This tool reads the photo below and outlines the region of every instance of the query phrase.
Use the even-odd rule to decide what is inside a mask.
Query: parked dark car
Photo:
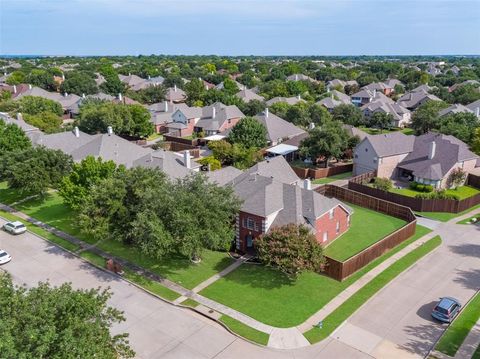
[[[454,298],[450,297],[444,297],[439,299],[440,300],[434,308],[431,314],[433,318],[445,323],[450,323],[456,316],[459,313],[461,306],[460,302]]]

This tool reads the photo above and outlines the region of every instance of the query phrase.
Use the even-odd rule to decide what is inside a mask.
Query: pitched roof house
[[[390,114],[393,116],[393,122],[391,126],[400,128],[404,127],[411,122],[411,112],[407,109],[402,106],[395,103],[392,103],[380,101],[377,100],[366,104],[361,107],[361,110],[365,118],[369,119],[374,113],[379,112]]]
[[[301,99],[301,98],[302,97],[299,95],[295,97],[275,97],[265,102],[268,107],[278,102],[284,102],[290,105],[294,105],[305,100]]]
[[[355,80],[350,80],[346,81],[338,79],[334,79],[327,82],[327,88],[331,88],[330,89],[338,87],[345,88],[345,86],[349,85],[350,86],[358,86],[358,82]]]
[[[362,89],[364,89],[372,91],[379,91],[388,96],[389,95],[393,92],[393,88],[386,84],[387,83],[378,82],[374,82],[363,87]]]
[[[264,97],[257,94],[256,93],[249,89],[243,89],[236,93],[235,96],[239,98],[245,102],[246,103],[247,103],[253,100],[263,101],[265,100]]]
[[[204,132],[206,136],[214,135],[225,131],[232,128],[245,116],[236,105],[225,105],[219,102],[212,105],[208,106],[202,108],[202,116],[195,124],[194,128],[195,132]]]
[[[479,99],[465,106],[469,109],[478,117],[480,117],[480,99]]]
[[[439,111],[439,117],[442,117],[454,114],[461,113],[473,113],[473,111],[467,107],[461,104],[452,104],[452,105],[444,109]]]
[[[165,99],[170,102],[177,103],[184,102],[186,99],[186,93],[175,85],[172,87],[168,88],[166,92]]]
[[[418,91],[413,90],[401,96],[396,103],[410,110],[414,110],[423,104],[428,101],[442,101],[437,96],[427,93],[424,88],[420,88]]]
[[[309,76],[302,74],[292,74],[285,79],[288,81],[306,81],[314,83],[319,82]]]
[[[284,183],[273,178],[256,173],[246,172],[232,181],[233,188],[238,197],[244,201],[236,221],[236,249],[245,252],[254,250],[255,239],[267,232],[272,228],[289,224],[300,224],[308,227],[315,236],[318,242],[324,245],[328,244],[346,231],[349,226],[352,209],[335,199],[325,197],[310,189],[307,183],[304,189],[300,186]]]
[[[359,107],[364,105],[373,101],[379,101],[387,103],[393,103],[394,101],[385,95],[380,91],[374,90],[376,89],[371,90],[364,88],[359,91],[351,95],[351,103]]]
[[[419,136],[408,136],[395,131],[395,133],[375,135],[366,137],[354,150],[354,176],[371,171],[376,171],[378,177],[406,180],[412,180],[422,183],[431,185],[436,188],[449,188],[449,174],[456,168],[461,168],[468,173],[474,170],[479,157],[470,151],[466,144],[454,137],[436,133],[429,133]]]
[[[329,91],[330,96],[324,98],[317,102],[315,103],[318,105],[323,106],[330,112],[332,112],[334,108],[340,105],[345,104],[351,104],[351,100],[349,96],[343,93],[336,90],[331,90],[333,91]]]
[[[264,112],[255,116],[258,121],[264,125],[267,131],[267,140],[269,144],[273,146],[286,140],[299,135],[306,132],[304,130],[281,118],[270,112],[267,107]]]

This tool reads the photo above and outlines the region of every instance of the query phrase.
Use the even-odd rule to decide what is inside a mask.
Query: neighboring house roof
[[[139,85],[141,83],[146,82],[146,80],[136,75],[129,75],[127,76],[119,74],[118,76],[119,76],[120,81],[127,85],[127,86],[132,87]]]
[[[29,88],[15,96],[14,99],[19,99],[26,96],[35,96],[44,98],[56,101],[58,102],[61,97],[62,99],[62,95],[59,94],[59,93],[47,91],[39,87],[33,86]],[[18,85],[17,88],[18,90]]]
[[[384,82],[384,83],[386,86],[393,89],[396,85],[404,86],[404,85],[400,80],[396,79],[389,79]]]
[[[360,138],[360,140],[362,140],[368,136],[369,136],[367,133],[351,125],[343,124],[342,126],[347,132],[350,137],[352,137],[356,136]]]
[[[410,92],[417,92],[422,91],[427,93],[432,90],[432,86],[431,88],[428,84],[422,84],[411,90]]]
[[[165,173],[169,177],[173,179],[177,179],[182,178],[186,176],[192,172],[192,169],[186,168],[184,161],[183,156],[178,154],[160,149],[156,151],[149,153],[133,161],[133,166],[137,166],[151,168],[155,168],[159,169]],[[193,168],[199,167],[196,163],[192,161]]]
[[[412,91],[405,94],[398,99],[397,104],[409,109],[413,109],[417,107],[420,103],[428,100],[435,101],[442,101],[436,96],[428,93],[423,90],[417,91]]]
[[[329,97],[326,97],[316,103],[317,105],[321,105],[327,108],[328,109],[332,109],[342,104],[351,104],[351,100],[349,96],[341,92],[336,90],[332,90]]]
[[[367,136],[364,140],[370,142],[371,145],[376,153],[378,157],[385,157],[402,154],[408,153],[412,151],[415,139],[415,136],[408,136],[400,132],[394,132],[386,134],[371,135]]]
[[[167,89],[166,93],[165,98],[167,101],[175,102],[176,101],[180,102],[185,100],[186,98],[186,93],[182,90],[179,88],[175,86],[176,87],[171,87]]]
[[[478,116],[480,115],[480,99],[479,99],[465,106]]]
[[[242,84],[235,80],[232,80],[235,84],[238,90],[239,89],[245,89],[245,85]],[[224,80],[214,87],[218,90],[220,90],[224,89]]]
[[[478,159],[480,157],[470,151],[465,143],[452,136],[445,135],[431,132],[414,138],[414,145],[412,151],[398,165],[400,168],[412,171],[415,176],[422,178],[434,180],[441,180],[457,163],[468,160]],[[428,158],[432,147],[432,143],[436,143],[433,152],[433,158]]]
[[[251,101],[251,100],[255,100],[264,101],[264,97],[261,96],[249,89],[245,89],[238,92],[237,92],[235,96],[241,99],[245,102],[247,103]]]
[[[317,82],[317,81],[309,76],[302,74],[294,74],[289,76],[285,79],[288,81],[302,81]]]
[[[32,140],[35,145],[44,146],[48,148],[56,150],[60,150],[65,153],[71,155],[73,151],[83,146],[93,140],[93,136],[88,134],[81,131],[78,132],[78,137],[76,136],[74,131],[68,131],[64,132],[49,134],[43,134]]]
[[[464,113],[473,113],[473,111],[467,107],[461,104],[454,104],[438,112],[440,117],[446,116],[451,114]]]
[[[0,119],[4,121],[7,124],[14,124],[21,128],[27,134],[35,132],[36,133],[41,133],[39,129],[27,123],[22,119],[17,119],[13,118],[6,113],[1,113],[0,111]]]
[[[293,137],[301,134],[306,132],[302,129],[266,110],[262,113],[255,116],[258,121],[264,125],[267,131],[267,140],[270,142],[276,142],[280,140]]]
[[[209,181],[218,184],[219,186],[223,186],[227,184],[243,173],[242,171],[232,166],[228,166],[215,171],[206,172],[206,175]]]
[[[358,87],[358,82],[354,80],[352,80],[346,81],[338,79],[334,79],[330,81],[328,81],[327,86],[328,87],[336,87],[340,86],[343,88],[347,85],[353,86],[351,85],[357,85]]]
[[[94,99],[106,101],[113,101],[116,99],[115,97],[105,93],[101,92],[100,93],[89,95],[86,96],[87,99]]]
[[[245,116],[236,105],[231,105],[227,106],[218,102],[214,104],[202,108],[202,115],[199,121],[194,126],[205,130],[212,131],[219,131],[225,122],[232,119],[241,118],[245,117]]]
[[[153,104],[147,107],[151,114],[151,122],[156,125],[162,124],[166,124],[172,122],[172,118],[173,114],[178,109],[184,109],[188,107],[185,103],[174,104],[166,101],[162,102]]]
[[[359,91],[351,96],[351,98],[369,99],[369,101],[381,101],[387,103],[394,103],[394,101],[388,97],[384,95],[381,91],[373,90],[371,90],[364,88]]]
[[[404,107],[398,104],[394,103],[388,103],[381,101],[374,101],[369,103],[368,103],[361,107],[362,111],[379,112],[383,112],[392,115],[395,121],[401,121],[404,114],[410,113],[410,111]]]
[[[366,89],[372,91],[376,90],[379,91],[383,91],[389,88],[391,88],[384,83],[380,82],[373,82],[375,83],[371,83],[363,87],[362,89]]]
[[[273,178],[277,181],[284,183],[291,184],[295,184],[300,182],[299,178],[288,163],[283,156],[276,156],[278,157],[268,158],[263,161],[256,164],[244,172],[252,174],[255,173],[259,175]]]
[[[266,102],[267,106],[270,106],[278,102],[284,102],[290,105],[294,105],[304,100],[299,97],[301,96],[296,96],[298,97],[275,97],[267,101]]]

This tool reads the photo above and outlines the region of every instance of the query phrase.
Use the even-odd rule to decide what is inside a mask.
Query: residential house
[[[245,85],[242,84],[237,81],[233,80],[238,90],[244,90],[246,88]],[[224,83],[223,81],[214,87],[214,88],[218,90],[223,90],[224,88]]]
[[[444,109],[439,111],[439,117],[442,117],[454,114],[461,113],[475,113],[467,107],[461,104],[453,104],[448,107]]]
[[[387,103],[391,103],[395,102],[385,95],[380,91],[375,90],[371,90],[363,88],[359,91],[351,95],[351,103],[359,107],[364,105],[373,101],[381,101]]]
[[[202,116],[202,108],[198,107],[187,107],[189,106],[176,109],[172,116],[172,122],[165,124],[167,134],[168,133],[180,137],[190,136],[193,134],[195,125],[200,119]]]
[[[392,89],[394,91],[395,86],[399,85],[400,86],[404,87],[405,86],[400,80],[392,78],[389,79],[384,82],[384,83],[387,87]]]
[[[146,82],[146,80],[136,75],[133,75],[129,74],[128,76],[120,74],[118,76],[121,82],[128,86],[130,88],[132,88],[139,85],[140,84]]]
[[[447,91],[452,92],[461,87],[466,85],[470,85],[477,86],[480,92],[480,86],[479,88],[480,82],[476,80],[466,80],[462,82],[455,84],[449,87]]]
[[[366,104],[360,108],[363,114],[363,115],[367,120],[370,119],[373,114],[377,112],[381,112],[391,114],[393,118],[392,127],[403,128],[411,122],[411,112],[404,107],[395,103],[385,102],[377,100]]]
[[[450,70],[454,75],[458,76],[460,72],[460,68],[457,66],[455,65],[451,67]]]
[[[266,105],[270,107],[271,106],[276,103],[280,102],[284,102],[290,105],[294,105],[305,100],[301,99],[301,96],[299,95],[295,97],[275,97],[267,101],[266,100]]]
[[[253,100],[263,101],[265,100],[264,97],[259,95],[253,91],[245,88],[246,89],[241,90],[234,95],[239,98],[245,102],[246,103],[247,103]]]
[[[367,90],[381,92],[385,95],[388,96],[392,94],[393,92],[393,87],[388,86],[386,83],[379,82],[375,82],[373,83],[372,83],[363,87],[362,89],[366,89]]]
[[[173,89],[172,87],[168,88],[166,92],[165,99],[170,102],[177,103],[185,102],[186,98],[187,97],[185,92],[181,89],[174,85]]]
[[[209,171],[205,173],[207,177],[210,182],[215,183],[220,186],[224,186],[232,181],[237,177],[243,173],[242,171],[232,166],[228,166],[214,171]]]
[[[255,245],[255,240],[272,228],[290,224],[304,225],[314,234],[318,242],[323,245],[327,245],[344,233],[349,228],[352,209],[336,199],[326,197],[310,189],[310,182],[306,179],[305,188],[297,185],[288,184],[271,177],[247,172],[234,179],[231,183],[236,194],[243,201],[241,209],[236,220],[236,249],[242,252],[254,251]]]
[[[352,104],[351,100],[349,96],[341,92],[336,90],[331,90],[333,91],[329,91],[330,96],[324,98],[317,102],[315,103],[318,105],[325,107],[329,112],[333,112],[333,109],[338,106],[344,104],[350,105]]]
[[[133,166],[136,167],[157,168],[167,174],[170,179],[180,179],[194,172],[199,172],[201,165],[193,161],[189,151],[185,151],[181,154],[160,149],[153,152],[151,152],[133,161]]]
[[[232,128],[245,116],[236,105],[230,105],[228,106],[218,102],[217,103],[202,108],[202,115],[199,121],[195,123],[194,130],[196,132],[202,132],[207,136],[215,135],[226,131]]]
[[[156,133],[167,133],[167,125],[173,121],[173,113],[178,109],[183,109],[188,107],[186,104],[182,103],[177,104],[164,101],[162,102],[153,104],[147,107],[147,108],[151,114],[151,121],[154,126]]]
[[[267,158],[263,161],[259,162],[244,172],[246,173],[259,175],[272,178],[283,183],[294,185],[301,185],[302,181],[296,174],[288,163],[283,157],[279,156],[279,157]]]
[[[465,106],[469,109],[478,117],[480,117],[480,99],[479,99]]]
[[[309,76],[302,74],[294,74],[289,76],[285,79],[288,81],[306,81],[314,83],[315,83],[319,82],[317,80],[312,78]]]
[[[466,144],[454,137],[436,133],[429,133],[419,136],[408,136],[399,132],[368,136],[354,149],[354,176],[367,172],[376,171],[378,177],[417,182],[431,185],[437,189],[450,187],[449,179],[451,172],[457,168],[462,168],[467,174],[476,168],[479,157],[470,151]]]
[[[6,113],[0,112],[0,120],[2,120],[7,124],[14,124],[21,128],[25,133],[29,136],[33,134],[37,134],[37,135],[42,133],[38,128],[31,125],[27,123],[23,120],[23,116],[19,113],[17,114],[17,118],[13,118]]]
[[[258,121],[263,124],[266,129],[267,133],[267,140],[270,146],[274,146],[286,140],[299,135],[306,132],[304,130],[287,121],[286,121],[274,114],[269,112],[267,107],[264,112],[255,116]]]
[[[346,81],[338,79],[334,79],[332,80],[327,82],[327,89],[334,89],[339,88],[344,89],[346,85],[351,86],[359,86],[358,82],[355,80],[350,80]]]
[[[398,104],[412,111],[416,109],[423,104],[429,101],[442,101],[436,96],[429,93],[422,88],[418,90],[413,90],[406,93],[398,99],[397,104]]]

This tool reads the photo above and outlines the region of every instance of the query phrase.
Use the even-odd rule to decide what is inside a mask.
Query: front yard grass
[[[236,333],[242,337],[262,345],[267,345],[269,338],[269,334],[259,331],[246,325],[235,319],[225,315],[222,315],[219,320],[224,324],[232,331]]]
[[[3,182],[0,182],[0,203],[8,205],[21,200],[27,197],[28,195],[17,190],[9,189],[6,181]]]
[[[477,205],[466,210],[458,213],[438,212],[415,212],[417,213],[421,216],[432,219],[437,220],[442,222],[446,222],[455,218],[461,216],[474,210],[480,208],[480,205]]]
[[[123,243],[112,240],[102,240],[96,245],[101,249],[113,255],[127,260],[190,289],[194,287],[198,284],[222,270],[233,262],[227,253],[208,250],[204,250],[201,262],[197,264],[193,263],[187,258],[179,256],[172,256],[159,260],[148,257],[135,248],[124,245]],[[82,233],[76,223],[75,219],[75,215],[70,208],[65,205],[62,198],[55,192],[49,194],[43,199],[32,199],[20,204],[15,208],[34,218],[50,225],[91,244],[95,243],[94,239]]]
[[[377,242],[389,234],[406,224],[406,221],[355,205],[346,203],[354,210],[351,220],[350,228],[342,235],[325,248],[325,255],[339,261],[344,261],[371,245]]]
[[[454,357],[456,353],[474,325],[480,318],[480,295],[478,292],[475,296],[461,312],[458,317],[454,320],[443,334],[436,346],[436,350],[452,357]]]
[[[457,222],[457,224],[472,224],[471,221],[474,217],[477,221],[474,223],[480,223],[479,221],[480,219],[480,213],[476,213],[476,214],[470,217],[463,220]]]
[[[348,299],[323,320],[323,324],[322,328],[314,327],[303,334],[309,342],[313,344],[322,340],[329,336],[334,330],[346,320],[369,299],[391,281],[400,274],[423,257],[438,247],[441,243],[441,238],[436,236],[403,257],[389,267],[384,271],[374,278],[357,292]]]
[[[476,188],[471,186],[465,185],[466,186],[461,186],[455,189],[447,189],[445,193],[458,196],[460,200],[468,198],[480,193],[480,190]],[[391,192],[410,197],[414,197],[422,192],[406,188],[401,189],[393,188],[389,191]]]
[[[124,273],[123,277],[127,279],[145,289],[167,300],[173,301],[181,296],[179,294],[157,282],[135,273],[127,268],[123,268]]]
[[[314,184],[326,184],[339,180],[348,178],[352,176],[352,172],[350,171],[348,172],[347,172],[335,175],[328,177],[317,179],[312,182]]]
[[[345,289],[366,273],[411,243],[430,232],[428,228],[417,225],[415,235],[375,260],[342,282],[337,281],[324,275],[311,272],[302,273],[294,282],[290,280],[278,270],[260,265],[244,264],[226,276],[220,279],[200,292],[200,294],[246,314],[266,324],[278,327],[292,327],[302,323]]]

